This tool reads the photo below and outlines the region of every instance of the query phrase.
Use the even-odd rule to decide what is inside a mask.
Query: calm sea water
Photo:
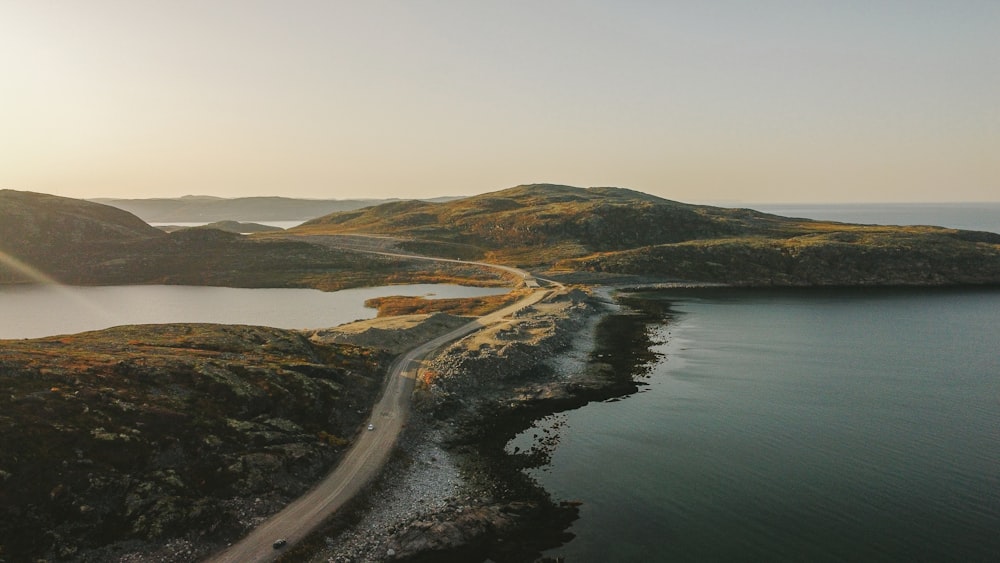
[[[582,500],[581,517],[570,530],[577,538],[546,555],[563,555],[571,562],[646,561],[1000,561],[1000,330],[1000,290],[708,291],[647,295],[648,310],[671,312],[649,328],[661,358],[649,366],[648,387],[621,401],[594,404],[538,422],[561,437],[549,465],[531,474],[557,498]],[[756,205],[750,207],[782,215],[849,222],[904,225],[927,224],[1000,233],[1000,203],[972,204]],[[530,430],[514,441],[524,446],[536,431]]]
[[[550,553],[572,561],[1000,561],[1000,340],[1000,291],[899,291],[877,290],[796,292],[722,290],[646,295],[650,305],[670,304],[670,317],[650,326],[661,359],[652,366],[645,391],[621,401],[595,404],[541,422],[542,426],[558,421],[561,439],[549,466],[532,474],[557,498],[582,500],[581,517],[570,530],[577,538]]]
[[[558,499],[582,500],[581,517],[570,530],[577,538],[550,553],[574,561],[1000,561],[1000,330],[1000,291],[703,291],[647,295],[649,305],[670,305],[670,317],[650,327],[662,358],[653,365],[645,391],[617,402],[596,403],[542,422],[541,427],[559,421],[561,441],[549,466],[532,474]]]
[[[364,301],[369,298],[394,295],[423,296],[430,298],[470,297],[503,293],[510,289],[469,287],[449,284],[414,284],[351,289],[333,292],[304,289],[253,289],[163,285],[84,287],[49,285],[0,286],[0,338],[30,338],[101,329],[116,325],[181,322],[201,322],[260,325],[292,329],[322,328],[374,317],[377,310],[364,307]]]
[[[748,206],[761,211],[785,216],[868,224],[911,225],[932,225],[971,230],[976,230],[1000,233],[1000,202],[987,202],[969,203],[944,203],[924,204],[902,203],[867,204],[830,204],[822,205],[810,204],[761,204]]]

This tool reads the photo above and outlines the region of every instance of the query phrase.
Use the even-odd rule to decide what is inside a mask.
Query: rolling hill
[[[163,233],[124,211],[85,201],[7,190],[0,192],[0,251],[62,282],[87,284],[173,283],[259,287],[314,287],[329,289],[407,280],[456,279],[470,273],[425,272],[427,267],[328,248],[312,235],[341,234],[377,234],[403,238],[402,247],[418,253],[518,265],[570,279],[601,281],[607,274],[637,276],[662,281],[687,281],[759,286],[1000,284],[1000,234],[925,226],[862,225],[783,217],[751,210],[686,204],[620,188],[579,188],[538,183],[446,202],[394,201],[371,207],[334,213],[309,221],[279,237],[246,237],[210,229]],[[0,282],[27,281],[8,261],[0,260]]]
[[[620,188],[581,188],[537,183],[444,203],[410,201],[389,203],[366,209],[336,213],[310,221],[290,232],[304,235],[357,233],[386,234],[410,239],[411,249],[466,258],[478,258],[546,270],[550,273],[580,271],[660,277],[664,279],[744,285],[935,285],[1000,283],[1000,234],[931,227],[903,227],[850,224],[781,217],[752,210],[686,204]]]
[[[130,213],[111,207],[79,200],[38,193],[9,190],[0,190],[0,248],[10,253],[43,254],[50,251],[101,243],[131,241],[160,237],[164,234]]]

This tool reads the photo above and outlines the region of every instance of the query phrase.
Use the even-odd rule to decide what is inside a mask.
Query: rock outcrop
[[[536,553],[543,546],[551,546],[554,542],[541,540],[537,546],[514,543],[504,548],[496,547],[509,538],[526,538],[544,529],[555,528],[556,544],[565,539],[560,531],[579,516],[576,503],[554,504],[523,500],[476,506],[471,506],[454,503],[424,519],[411,522],[390,539],[385,550],[386,560],[416,562],[478,560],[501,552],[506,560],[523,560],[524,554]]]
[[[154,551],[173,541],[185,541],[196,550],[234,538],[302,492],[333,465],[360,427],[380,388],[387,357],[356,346],[312,343],[299,333],[261,327],[184,324],[129,326],[59,337],[1,342],[0,351],[0,551],[0,560],[21,561],[38,559],[102,561],[120,553]]]
[[[627,376],[620,381],[608,377],[608,373],[593,369],[569,377],[553,368],[548,362],[571,345],[587,323],[592,322],[598,307],[590,295],[582,290],[567,290],[521,313],[507,323],[488,328],[457,342],[429,362],[425,371],[424,387],[418,391],[418,404],[439,419],[482,417],[484,410],[523,410],[544,404],[547,410],[555,403],[582,404],[589,401],[593,392],[603,393],[605,389],[625,381],[625,386],[632,389]],[[471,440],[483,425],[459,424],[467,429],[461,433],[469,435],[462,439]]]

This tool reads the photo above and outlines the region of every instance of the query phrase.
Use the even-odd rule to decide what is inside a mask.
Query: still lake
[[[152,324],[182,322],[264,325],[278,328],[297,329],[325,328],[356,320],[374,318],[377,311],[363,306],[366,299],[393,295],[424,296],[431,298],[470,297],[506,293],[510,288],[487,288],[442,284],[414,284],[350,289],[333,292],[325,292],[309,289],[251,289],[215,287],[156,285],[86,287],[53,285],[0,286],[0,339],[30,338],[95,330],[126,324]]]
[[[578,537],[546,555],[563,555],[570,561],[1000,561],[1000,325],[1000,290],[856,290],[797,291],[695,290],[643,294],[636,305],[661,314],[660,321],[645,321],[660,358],[650,364],[642,392],[619,401],[593,404],[539,422],[561,436],[549,465],[531,473],[557,499],[582,500],[581,518],[568,530]]]

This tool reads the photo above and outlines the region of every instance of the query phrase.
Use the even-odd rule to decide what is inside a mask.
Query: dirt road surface
[[[369,422],[374,426],[373,430],[363,431],[334,470],[315,487],[256,528],[244,538],[208,560],[219,563],[230,562],[237,563],[274,561],[290,546],[301,540],[355,495],[379,473],[386,462],[409,415],[411,395],[423,360],[432,355],[447,344],[492,324],[502,322],[505,317],[541,301],[549,294],[550,290],[538,289],[510,306],[479,318],[448,333],[425,343],[399,357],[390,368],[386,386],[382,396],[374,407]],[[273,543],[282,538],[288,543],[282,548],[274,548]],[[516,272],[526,279],[530,274],[516,269]]]

